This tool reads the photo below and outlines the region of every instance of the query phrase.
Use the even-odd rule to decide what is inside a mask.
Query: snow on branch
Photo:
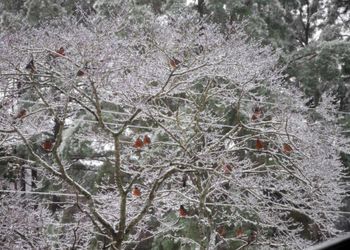
[[[184,15],[175,20],[162,21],[156,18],[142,23],[123,21],[120,27],[117,20],[91,20],[83,25],[73,23],[51,24],[39,29],[25,29],[1,36],[0,65],[0,160],[5,167],[24,164],[15,157],[27,160],[26,164],[45,169],[38,177],[46,188],[67,190],[80,196],[73,207],[66,206],[56,209],[63,220],[69,220],[72,224],[68,227],[56,216],[41,212],[43,223],[39,225],[49,247],[62,239],[49,232],[65,227],[61,233],[67,247],[85,247],[95,242],[93,247],[111,246],[116,249],[131,246],[147,239],[157,243],[160,238],[206,249],[220,246],[229,248],[267,244],[271,247],[303,247],[337,234],[334,224],[344,195],[344,187],[341,182],[343,167],[339,159],[339,152],[344,150],[348,143],[341,134],[342,130],[333,114],[334,104],[330,96],[324,96],[315,116],[308,111],[298,90],[285,86],[281,69],[276,66],[279,58],[277,53],[253,40],[248,40],[240,25],[234,24],[229,35],[217,26],[199,21],[197,17]],[[28,234],[20,229],[22,222],[13,226],[14,230],[7,232],[5,242],[21,242],[31,247],[39,247],[37,239],[41,234]],[[5,207],[15,207],[18,215],[27,213],[22,209],[26,206],[10,198]],[[46,209],[31,207],[34,215]],[[33,185],[32,192],[46,191]],[[9,225],[5,222],[1,232],[5,232]],[[24,180],[25,172],[15,175]],[[32,204],[32,198],[28,197],[27,204]],[[8,214],[13,221],[15,214]],[[88,173],[87,168],[96,169]]]

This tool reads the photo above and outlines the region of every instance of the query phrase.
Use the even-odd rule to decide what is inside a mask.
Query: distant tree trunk
[[[31,188],[34,189],[37,187],[35,182],[37,179],[37,170],[35,169],[30,170],[32,171],[32,177]]]
[[[307,20],[305,26],[305,45],[308,45],[309,41],[310,31],[310,16],[311,16],[309,3],[307,0]]]
[[[160,0],[153,0],[152,3],[152,8],[154,12],[154,13],[159,14],[161,14],[161,8],[163,3],[162,2],[164,1]]]
[[[200,17],[203,17],[204,13],[204,9],[205,5],[204,0],[198,0],[198,6],[197,6],[199,14],[200,14]]]
[[[26,191],[26,186],[25,175],[26,177],[25,173],[25,169],[23,165],[21,166],[20,167],[20,185],[21,191]]]

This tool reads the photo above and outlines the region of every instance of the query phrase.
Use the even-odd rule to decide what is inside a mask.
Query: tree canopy
[[[23,27],[19,31],[2,33],[0,51],[1,112],[0,121],[1,159],[22,171],[22,176],[30,172],[35,185],[31,187],[38,191],[46,185],[53,185],[51,190],[72,195],[63,207],[40,213],[29,202],[28,207],[37,219],[26,220],[21,209],[9,215],[19,217],[16,228],[7,223],[1,227],[2,243],[6,248],[18,244],[36,248],[71,247],[126,248],[135,247],[143,241],[154,244],[161,239],[168,240],[157,244],[178,244],[184,247],[196,246],[202,249],[225,248],[236,248],[253,244],[262,247],[290,247],[301,248],[339,233],[334,225],[344,194],[344,188],[340,182],[343,168],[338,156],[340,152],[347,152],[346,140],[341,134],[333,98],[329,93],[324,94],[316,110],[311,111],[305,104],[303,94],[284,80],[283,69],[278,64],[280,56],[274,49],[248,37],[242,24],[232,23],[223,31],[219,25],[207,23],[193,13],[184,11],[170,15],[140,20],[127,17],[128,13],[123,11],[106,18],[86,18],[79,20],[54,21],[41,27]],[[41,229],[45,231],[21,230],[27,223],[34,225],[39,218],[43,222]],[[19,203],[7,196],[4,205]],[[44,244],[38,240],[42,234],[46,236]]]
[[[340,209],[346,194],[343,178],[346,173],[344,155],[349,153],[349,141],[340,125],[349,123],[343,115],[349,110],[349,45],[347,29],[349,5],[341,1],[198,1],[185,7],[185,1],[86,1],[76,4],[70,1],[37,0],[1,2],[0,69],[0,203],[0,246],[6,248],[17,246],[32,248],[113,249],[188,249],[297,248],[301,249],[334,236],[341,232],[334,224],[342,213]]]

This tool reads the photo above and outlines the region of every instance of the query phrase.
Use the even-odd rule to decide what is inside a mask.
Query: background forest
[[[130,1],[108,0],[1,0],[0,8],[0,249],[169,249],[303,249],[350,230],[349,168],[350,162],[350,0],[197,0],[140,0]]]

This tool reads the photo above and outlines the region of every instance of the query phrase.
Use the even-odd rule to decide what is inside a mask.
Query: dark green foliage
[[[334,90],[340,102],[339,110],[344,111],[350,111],[350,92],[348,84],[349,79],[348,66],[350,58],[350,44],[347,42],[320,42],[320,43],[310,46],[299,52],[296,52],[294,56],[295,58],[287,69],[287,73],[292,77],[294,77],[293,83],[302,88],[304,91],[307,97],[313,97],[316,106],[320,100],[321,95],[328,90]]]

